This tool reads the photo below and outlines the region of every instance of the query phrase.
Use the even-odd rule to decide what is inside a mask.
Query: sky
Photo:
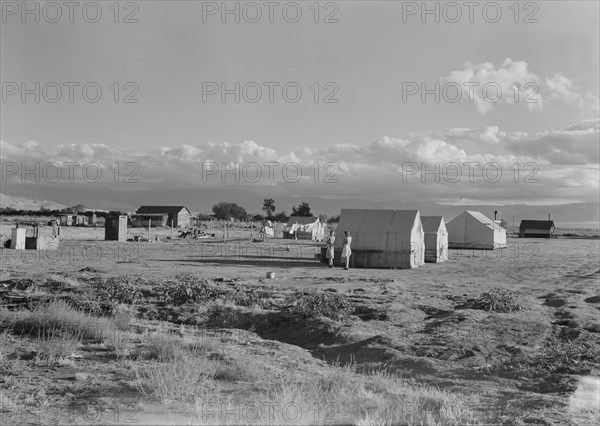
[[[518,202],[538,204],[598,201],[599,177],[600,10],[598,1],[548,1],[526,2],[477,2],[472,10],[463,2],[347,1],[256,2],[142,1],[115,3],[111,0],[70,5],[66,2],[2,2],[0,29],[0,70],[2,94],[0,117],[1,161],[12,164],[57,163],[65,176],[65,162],[94,163],[103,169],[105,178],[99,182],[77,175],[81,184],[105,184],[106,191],[180,187],[223,190],[232,186],[261,194],[364,198],[407,197],[441,203]],[[20,184],[34,184],[8,165],[2,169],[2,182],[14,195]],[[107,178],[116,161],[124,175],[135,170],[136,182],[128,186]],[[66,184],[41,173],[40,194],[45,186]],[[223,175],[224,165],[235,170],[236,163],[240,174]],[[277,162],[270,180],[268,163]],[[255,179],[257,163],[262,177]],[[456,163],[462,168],[457,181]],[[23,13],[38,8],[40,13]]]

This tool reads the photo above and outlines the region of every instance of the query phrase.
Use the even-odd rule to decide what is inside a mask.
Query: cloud
[[[561,74],[556,74],[551,78],[546,79],[545,83],[549,93],[549,98],[558,100],[581,107],[583,107],[583,97],[575,88],[572,80]]]
[[[581,88],[576,85],[573,80],[560,73],[550,76],[542,77],[532,72],[526,61],[515,61],[507,57],[497,69],[491,62],[484,62],[476,64],[466,63],[461,70],[455,70],[440,79],[447,85],[452,85],[461,89],[460,101],[472,103],[483,116],[493,110],[496,105],[503,104],[519,104],[530,110],[545,110],[548,106],[565,105],[596,112],[600,111],[598,97],[591,93],[582,93]]]
[[[457,83],[462,90],[462,100],[474,103],[480,113],[485,114],[491,111],[496,103],[517,103],[522,102],[528,109],[542,109],[542,96],[537,92],[542,81],[540,77],[530,71],[525,61],[515,61],[508,58],[496,69],[492,63],[486,62],[476,64],[466,63],[461,70],[452,71],[448,76],[442,77],[442,81],[453,84]]]
[[[1,141],[2,161],[16,164],[36,162],[42,163],[76,161],[83,167],[86,162],[98,163],[106,173],[106,180],[98,183],[110,186],[114,177],[113,164],[120,163],[121,179],[134,169],[124,170],[125,164],[134,164],[136,183],[132,188],[208,187],[217,189],[225,185],[262,191],[275,196],[279,194],[307,196],[386,198],[454,202],[458,199],[487,200],[519,200],[526,203],[543,203],[549,200],[564,199],[575,201],[598,200],[600,155],[599,151],[600,119],[581,121],[561,130],[550,129],[534,133],[505,131],[497,126],[488,126],[480,129],[454,128],[440,135],[431,133],[413,134],[405,138],[383,137],[366,145],[340,143],[313,149],[305,148],[296,151],[281,152],[253,141],[244,141],[239,143],[215,142],[167,147],[143,152],[96,144],[78,144],[50,146],[34,141],[14,145]],[[10,174],[8,181],[19,182],[19,174]]]

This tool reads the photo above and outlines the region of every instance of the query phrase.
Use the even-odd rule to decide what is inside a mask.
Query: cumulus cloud
[[[542,109],[542,98],[539,89],[542,79],[528,69],[528,64],[524,61],[517,61],[507,58],[497,69],[492,63],[486,62],[476,64],[466,63],[461,70],[452,71],[448,76],[442,77],[442,81],[448,84],[458,84],[462,91],[461,99],[473,103],[481,114],[485,114],[492,110],[497,103],[522,103],[529,109]]]
[[[13,145],[2,140],[2,161],[15,163],[79,161],[81,165],[92,160],[106,170],[116,163],[125,164],[134,163],[137,168],[138,188],[174,187],[178,186],[219,188],[225,185],[262,189],[270,194],[305,195],[336,197],[394,198],[446,202],[458,199],[487,200],[520,200],[524,202],[544,202],[551,199],[596,200],[599,186],[599,151],[600,119],[581,121],[561,130],[552,129],[534,133],[505,131],[494,125],[479,129],[453,128],[440,135],[429,133],[401,138],[383,137],[366,145],[341,143],[310,149],[281,152],[253,141],[245,141],[238,143],[218,142],[162,148],[145,152],[120,149],[98,144],[80,144],[49,146],[33,141]],[[18,173],[7,177],[18,180]]]
[[[596,112],[599,110],[599,98],[591,93],[582,93],[581,88],[576,85],[573,80],[560,73],[544,77],[536,74],[530,70],[527,61],[517,61],[507,58],[497,68],[491,62],[484,62],[476,64],[466,63],[461,70],[455,70],[440,79],[447,85],[453,85],[461,90],[460,101],[473,103],[479,112],[484,115],[493,110],[496,105],[503,104],[519,104],[530,110],[540,110],[550,105],[567,105],[582,109],[589,109]]]

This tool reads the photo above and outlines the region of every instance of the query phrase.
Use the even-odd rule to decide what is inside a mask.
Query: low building
[[[168,214],[134,214],[130,216],[131,226],[134,227],[143,227],[145,228],[149,226],[152,227],[166,227],[168,220]]]
[[[553,220],[522,220],[519,229],[519,236],[522,238],[552,238],[554,235],[555,226]]]
[[[77,224],[77,215],[67,214],[61,214],[60,216],[59,214],[60,225],[63,226],[73,226]]]
[[[148,225],[153,226],[168,226],[176,228],[179,227],[190,227],[192,214],[186,206],[141,206],[132,217],[133,223],[140,221],[140,225],[147,227]]]

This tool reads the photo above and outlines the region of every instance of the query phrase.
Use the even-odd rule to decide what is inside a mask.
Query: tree
[[[292,215],[299,216],[309,217],[312,216],[310,207],[307,202],[302,202],[298,207],[294,207],[292,208],[293,212]]]
[[[272,199],[264,199],[264,202],[262,210],[266,212],[267,218],[271,218],[276,208],[274,204],[274,200]]]
[[[262,222],[263,219],[264,221],[264,217],[260,214],[256,214],[252,216],[252,219],[253,221]]]
[[[241,207],[234,203],[224,202],[219,202],[212,207],[212,210],[216,219],[229,220],[232,218],[240,220],[246,220],[248,215],[245,209]]]
[[[283,211],[274,215],[274,219],[278,222],[287,222],[289,219],[289,217],[285,211]]]
[[[340,215],[336,215],[338,216],[333,216],[329,218],[328,223],[339,223],[340,217]]]

